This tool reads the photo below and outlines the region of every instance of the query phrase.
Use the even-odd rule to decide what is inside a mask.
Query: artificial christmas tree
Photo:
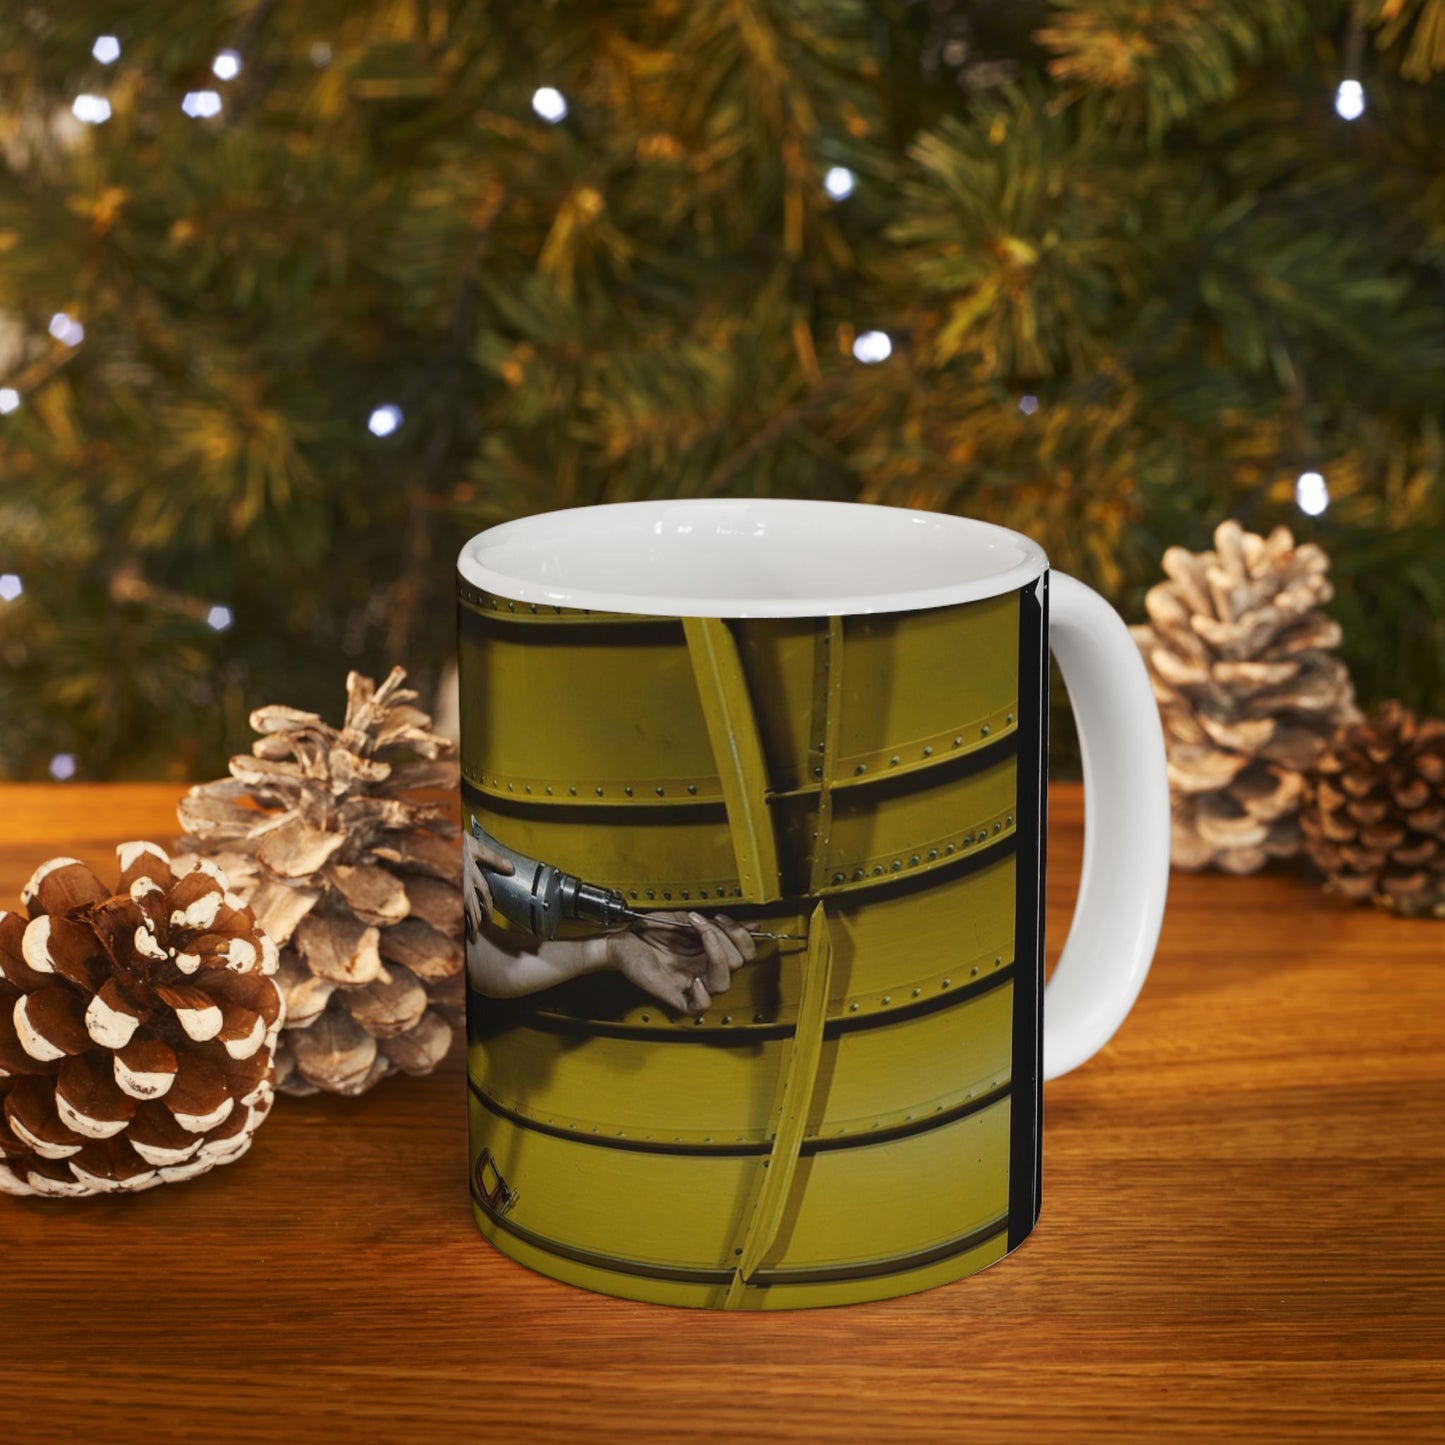
[[[1019,528],[1136,618],[1165,544],[1201,549],[1222,517],[1328,544],[1341,594],[1342,652],[1363,695],[1445,712],[1445,573],[1445,493],[1438,425],[1445,327],[1444,86],[1432,81],[1445,0],[1192,0],[808,0],[697,0],[584,7],[378,0],[297,5],[28,0],[0,17],[0,717],[0,776],[214,776],[245,743],[251,699],[276,696],[324,712],[338,661],[377,677],[399,655],[426,697],[454,646],[450,559],[484,525],[550,507],[672,495],[794,495],[950,509]]]
[[[355,671],[348,676],[346,718],[338,730],[314,714],[283,706],[261,707],[251,717],[260,735],[249,754],[231,759],[231,777],[193,787],[180,804],[181,848],[199,852],[222,865],[281,951],[278,979],[287,999],[288,1019],[277,1050],[277,1086],[289,1093],[360,1093],[391,1072],[428,1073],[448,1051],[462,1010],[463,923],[459,829],[446,805],[415,796],[421,791],[456,788],[457,770],[449,742],[435,734],[398,666],[379,687]]]
[[[0,911],[0,1184],[0,1192],[60,1196],[138,1190],[190,1178],[241,1157],[272,1106],[273,1051],[285,1012],[275,979],[277,951],[215,865],[204,863],[179,872],[156,844],[136,841],[119,846],[120,881],[111,889],[75,858],[54,858],[37,868],[21,895],[30,917]]]

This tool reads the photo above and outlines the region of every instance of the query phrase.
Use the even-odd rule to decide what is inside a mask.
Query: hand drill
[[[608,930],[640,925],[691,929],[691,925],[629,908],[621,891],[601,887],[510,848],[484,830],[474,817],[470,827],[474,837],[510,860],[515,871],[508,876],[482,866],[491,894],[493,910],[503,919],[543,940],[553,939],[563,919],[595,923]],[[749,929],[755,939],[805,941],[805,935],[784,934]]]

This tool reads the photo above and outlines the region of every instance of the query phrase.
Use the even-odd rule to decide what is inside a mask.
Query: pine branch
[[[1144,126],[1152,136],[1159,137],[1169,128],[1234,95],[1242,69],[1263,64],[1267,58],[1293,60],[1312,22],[1311,8],[1305,0],[1098,0],[1053,0],[1057,18],[1036,32],[1036,41],[1054,54],[1048,72],[1072,96],[1098,91],[1112,97],[1111,116],[1119,122]]]
[[[1396,45],[1406,33],[1410,34],[1408,49],[1401,67],[1401,74],[1412,81],[1427,82],[1437,71],[1445,71],[1445,0],[1373,0],[1373,23],[1378,29],[1378,43],[1382,50]]]

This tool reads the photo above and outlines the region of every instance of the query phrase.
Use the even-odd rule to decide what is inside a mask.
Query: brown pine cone
[[[1326,890],[1356,901],[1368,900],[1401,914],[1445,916],[1445,719],[1418,719],[1398,701],[1389,701],[1362,723],[1342,729],[1316,769],[1311,804],[1301,819],[1309,857],[1326,876]]]
[[[84,863],[55,858],[37,868],[21,895],[30,917],[0,911],[0,1102],[0,1191],[14,1194],[73,1195],[140,1189],[193,1177],[241,1156],[272,1105],[272,1051],[284,1017],[284,1002],[274,980],[277,950],[213,864],[178,874],[159,846],[135,841],[117,849],[122,873],[116,889],[107,888]]]
[[[229,778],[193,787],[178,808],[186,835],[176,847],[209,855],[224,868],[281,950],[278,978],[287,999],[288,1017],[277,1051],[277,1087],[287,1093],[361,1093],[391,1072],[428,1073],[447,1055],[464,1007],[460,832],[444,805],[410,796],[420,790],[457,787],[458,773],[450,742],[431,731],[431,717],[412,705],[418,694],[402,687],[406,673],[397,667],[380,687],[354,671],[348,676],[346,721],[339,730],[313,714],[282,706],[262,707],[250,716],[260,735],[251,754],[232,758]]]
[[[1216,529],[1214,550],[1196,554],[1171,546],[1162,561],[1169,580],[1152,588],[1145,599],[1151,623],[1131,629],[1143,653],[1164,726],[1172,807],[1171,862],[1186,871],[1212,866],[1234,873],[1256,872],[1271,857],[1290,857],[1300,851],[1299,811],[1306,797],[1308,772],[1339,725],[1359,717],[1348,672],[1333,651],[1341,639],[1340,626],[1320,609],[1333,595],[1327,555],[1313,543],[1297,547],[1289,530],[1279,526],[1267,538],[1245,532],[1236,521],[1226,521]]]

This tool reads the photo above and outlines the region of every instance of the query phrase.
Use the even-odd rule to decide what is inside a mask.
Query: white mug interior
[[[945,514],[876,505],[788,499],[725,498],[629,502],[542,513],[501,524],[472,538],[462,549],[457,566],[464,581],[498,596],[541,605],[658,615],[730,618],[847,615],[917,610],[979,600],[1017,589],[1039,577],[1049,565],[1042,549],[1027,537],[997,525]]]

